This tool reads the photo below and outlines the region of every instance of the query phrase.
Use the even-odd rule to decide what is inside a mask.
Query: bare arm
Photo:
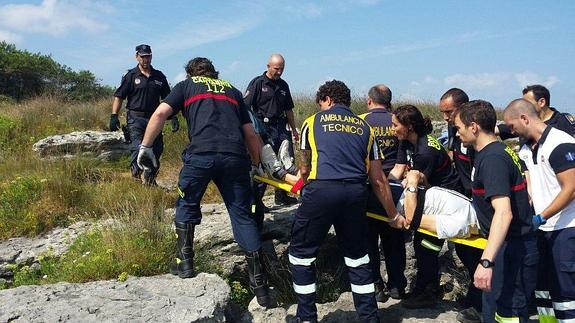
[[[293,110],[287,110],[286,113],[287,120],[291,130],[293,136],[295,140],[295,141],[299,141],[299,135],[296,128],[295,124],[295,120],[293,112]]]
[[[417,192],[413,193],[406,190],[404,197],[404,210],[407,224],[410,225],[413,219],[417,205]],[[407,187],[418,187],[420,179],[420,177],[424,175],[418,171],[413,170],[408,173],[406,178],[407,182]]]
[[[123,99],[119,97],[114,97],[114,98],[112,106],[112,114],[118,114],[120,110],[122,105]]]
[[[401,181],[403,179],[403,175],[407,167],[407,165],[405,164],[395,164],[394,168],[391,170],[388,176],[389,179],[397,181]]]
[[[495,196],[491,198],[491,204],[494,209],[494,213],[490,228],[487,244],[483,252],[481,259],[494,260],[507,234],[512,218],[511,202],[509,197],[505,196]],[[474,283],[476,287],[485,291],[490,291],[493,271],[492,268],[485,268],[478,264],[474,277]]]
[[[567,206],[575,197],[575,168],[571,168],[557,174],[556,175],[561,188],[561,190],[552,202],[541,212],[541,216],[546,219],[550,218]]]
[[[300,153],[301,158],[300,159],[300,172],[301,178],[305,181],[303,182],[307,182],[307,179],[311,170],[311,150],[301,150]]]
[[[371,161],[368,173],[370,182],[373,190],[378,199],[384,208],[387,214],[389,219],[392,220],[398,215],[392,196],[388,180],[383,174],[382,168],[380,159]]]
[[[252,161],[252,165],[259,165],[261,161],[260,157],[260,153],[262,148],[262,141],[259,135],[255,133],[253,126],[254,125],[250,123],[245,123],[247,124],[242,125],[242,130],[244,134],[246,145]]]
[[[155,139],[161,132],[163,128],[165,121],[173,114],[173,110],[169,104],[164,102],[160,104],[151,117],[146,128],[145,134],[141,144],[144,146],[151,147]]]

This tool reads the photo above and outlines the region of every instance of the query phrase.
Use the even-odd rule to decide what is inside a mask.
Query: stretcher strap
[[[416,194],[417,194],[417,203],[416,207],[414,211],[414,215],[412,221],[410,225],[410,230],[415,231],[419,228],[422,219],[425,200],[426,188],[419,188]]]
[[[304,184],[303,178],[300,178],[292,187],[290,190],[291,193],[298,193],[296,192],[300,191]]]

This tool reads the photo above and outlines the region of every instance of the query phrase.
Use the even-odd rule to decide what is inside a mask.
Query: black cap
[[[150,46],[145,44],[141,44],[136,47],[136,53],[141,56],[152,55],[151,47]]]

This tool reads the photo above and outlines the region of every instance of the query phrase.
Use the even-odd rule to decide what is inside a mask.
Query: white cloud
[[[8,43],[17,44],[19,44],[20,43],[22,39],[20,35],[8,31],[2,30],[0,30],[0,41],[4,41]]]
[[[110,13],[112,8],[100,2],[57,0],[43,0],[41,4],[37,5],[31,4],[7,4],[0,7],[0,24],[6,28],[16,32],[35,33],[41,33],[56,36],[64,35],[70,31],[82,30],[90,32],[101,32],[107,30],[107,25],[102,22],[96,17]]]
[[[484,89],[489,88],[498,87],[505,83],[509,81],[511,75],[508,73],[479,73],[475,74],[456,74],[448,76],[444,78],[444,84],[448,86],[455,86],[470,90],[479,89]]]
[[[543,85],[549,88],[558,83],[559,79],[554,75],[543,77],[535,73],[530,71],[525,71],[527,72],[517,73],[513,76],[522,88],[528,85],[539,84]]]
[[[207,19],[203,21],[186,22],[180,25],[173,30],[165,33],[165,36],[157,42],[158,44],[156,47],[160,48],[163,52],[170,53],[191,49],[201,45],[224,40],[239,36],[241,34],[254,28],[259,25],[260,20],[256,17],[248,17],[237,20],[225,20]],[[178,34],[178,38],[173,36]]]
[[[324,11],[324,9],[316,4],[312,3],[301,3],[299,4],[295,4],[285,5],[284,9],[288,15],[297,17],[312,18],[318,17],[322,15]]]
[[[239,69],[242,65],[240,61],[234,61],[226,67],[221,71],[221,74],[228,75],[233,73]]]

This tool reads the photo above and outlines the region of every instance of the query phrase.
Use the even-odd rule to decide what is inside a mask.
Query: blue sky
[[[551,104],[559,109],[575,113],[575,1],[388,1],[384,0],[280,1],[136,1],[120,0],[112,1],[62,0],[22,1],[0,0],[0,39],[14,43],[20,48],[51,55],[57,61],[73,68],[90,70],[105,84],[116,86],[125,70],[135,66],[134,47],[141,43],[151,44],[154,54],[153,65],[165,73],[172,85],[184,77],[183,66],[191,57],[202,56],[210,58],[220,72],[221,78],[229,80],[242,90],[252,78],[264,71],[268,56],[275,52],[282,53],[286,59],[286,69],[283,77],[295,93],[314,94],[319,84],[329,79],[340,79],[347,83],[354,95],[363,95],[375,83],[385,83],[392,89],[395,99],[413,99],[435,101],[450,87],[461,87],[473,98],[487,99],[501,108],[520,95],[524,85],[537,83],[546,85],[551,91]]]

